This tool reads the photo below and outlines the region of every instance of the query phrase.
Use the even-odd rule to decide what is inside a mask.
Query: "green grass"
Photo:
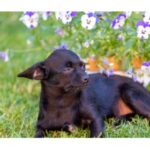
[[[26,44],[26,39],[30,34],[28,30],[18,20],[20,14],[10,13],[0,13],[0,25],[1,23],[0,30],[0,49],[4,50],[9,49],[9,55],[10,59],[7,63],[0,60],[0,137],[33,137],[35,133],[35,128],[38,111],[39,98],[40,86],[39,82],[30,80],[17,78],[17,74],[28,67],[32,65],[32,64],[45,58],[50,52],[44,50],[38,45],[34,45],[30,46]],[[106,121],[105,137],[150,137],[150,127],[148,121],[145,119],[140,118],[137,116],[130,122],[123,123],[117,127],[113,127],[114,120],[113,118]],[[70,135],[66,133],[61,131],[57,132],[49,132],[47,137],[89,137],[89,130],[76,129],[78,131]]]

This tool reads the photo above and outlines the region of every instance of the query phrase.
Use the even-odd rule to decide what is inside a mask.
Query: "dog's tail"
[[[120,86],[120,91],[121,97],[126,104],[136,113],[141,115],[145,117],[150,121],[150,92],[140,84],[138,83],[125,83]]]

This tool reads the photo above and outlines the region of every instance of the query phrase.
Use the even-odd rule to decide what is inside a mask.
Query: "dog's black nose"
[[[84,83],[88,83],[89,79],[89,76],[88,75],[84,75],[83,77],[82,75],[82,82]]]

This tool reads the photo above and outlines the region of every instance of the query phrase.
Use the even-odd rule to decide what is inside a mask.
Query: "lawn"
[[[39,105],[39,99],[40,85],[38,81],[33,81],[25,79],[17,78],[17,74],[33,64],[47,57],[51,52],[52,48],[62,43],[57,39],[61,37],[56,36],[52,36],[54,27],[51,28],[49,32],[51,33],[47,39],[46,44],[40,41],[40,45],[38,39],[40,35],[42,37],[49,34],[43,31],[36,36],[37,41],[32,44],[26,44],[28,43],[27,39],[32,39],[32,34],[36,30],[29,31],[22,23],[19,19],[22,13],[4,13],[0,12],[0,50],[7,51],[9,56],[9,61],[5,62],[0,59],[0,121],[0,137],[33,137],[35,133],[35,129],[36,121],[38,113]],[[113,127],[113,123],[115,122],[115,119],[109,119],[105,121],[106,124],[105,137],[109,138],[112,137],[150,137],[150,129],[149,122],[145,119],[136,116],[131,122],[124,122],[120,125],[116,127]],[[78,129],[75,133],[70,135],[64,132],[49,132],[48,135],[50,137],[89,137],[89,131],[87,130]],[[46,25],[49,23],[45,23]]]

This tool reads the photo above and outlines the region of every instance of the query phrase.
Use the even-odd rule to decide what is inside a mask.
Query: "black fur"
[[[108,76],[99,73],[87,75],[85,71],[85,65],[77,55],[73,52],[68,50],[61,49],[55,51],[45,60],[34,65],[17,76],[22,77],[27,77],[25,78],[40,80],[41,84],[40,109],[37,124],[36,137],[43,137],[46,130],[64,130],[68,132],[74,131],[74,126],[88,126],[90,130],[90,137],[97,137],[101,136],[104,129],[104,118],[113,116],[119,118],[125,118],[130,114],[121,114],[119,109],[118,102],[121,99],[126,106],[132,111],[131,113],[141,115],[145,117],[149,120],[150,118],[150,93],[140,84],[136,82],[129,78],[116,75]]]

